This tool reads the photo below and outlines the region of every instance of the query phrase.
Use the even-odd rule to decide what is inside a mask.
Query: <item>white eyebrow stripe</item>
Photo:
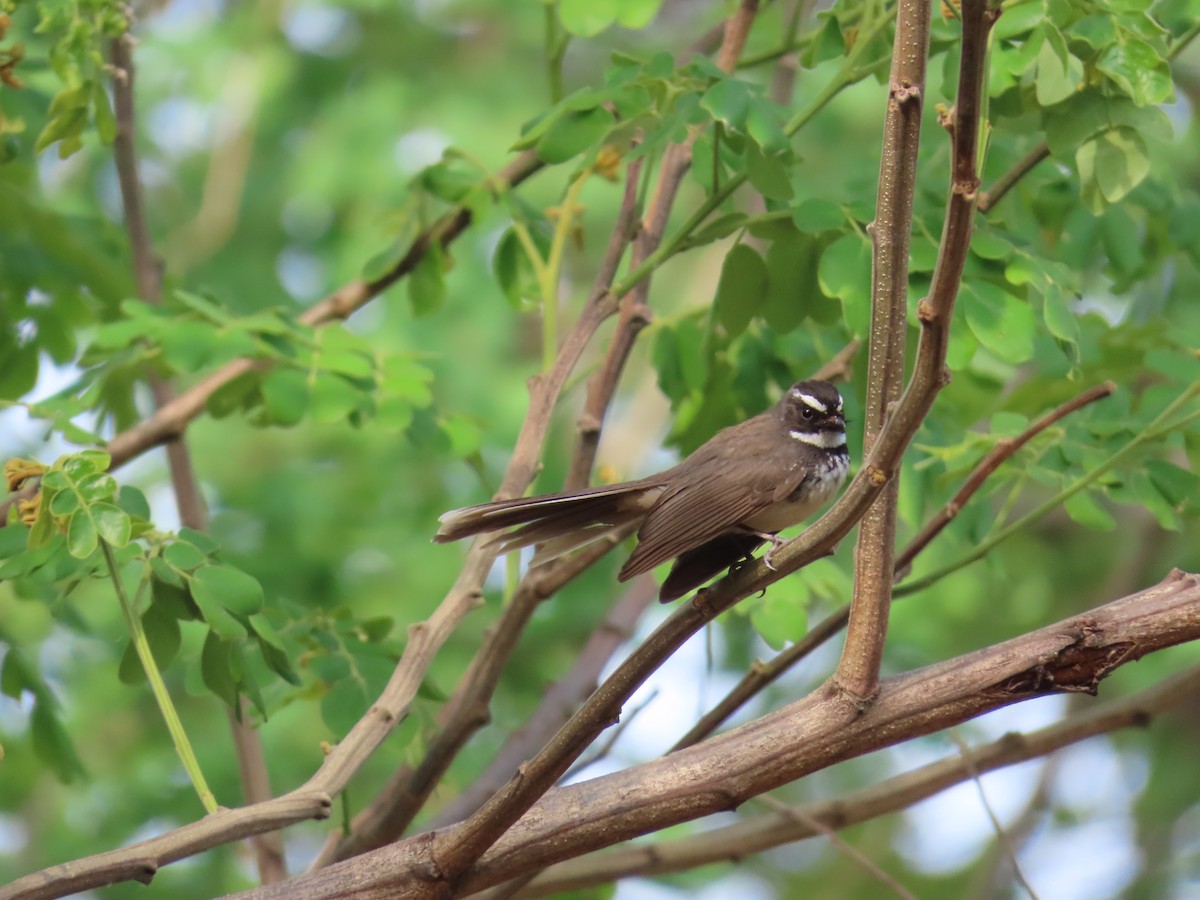
[[[832,449],[846,445],[845,432],[837,431],[805,432],[791,429],[789,433],[792,438],[809,445],[826,449]]]
[[[793,396],[819,412],[823,413],[827,413],[828,409],[827,405],[811,395],[798,391],[793,391]]]

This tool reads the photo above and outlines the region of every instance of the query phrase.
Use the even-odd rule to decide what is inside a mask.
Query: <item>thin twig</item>
[[[996,836],[1013,869],[1015,877],[1028,894],[1032,900],[1039,900],[1038,896],[1026,879],[1019,865],[1014,848],[988,799],[982,783],[980,773],[975,763],[971,749],[957,733],[955,729],[948,729],[948,735],[959,751],[965,769],[970,779],[974,782],[979,798]]]
[[[927,522],[896,559],[895,579],[903,578],[909,570],[913,560],[958,514],[971,498],[994,472],[1032,439],[1073,412],[1110,395],[1117,389],[1114,382],[1108,381],[1087,389],[1039,418],[1015,438],[1001,440],[979,461],[956,494]]]
[[[996,206],[1005,195],[1026,175],[1042,161],[1050,157],[1050,151],[1047,144],[1044,140],[1036,146],[1003,175],[987,190],[980,193],[978,207],[979,213],[986,213]]]
[[[782,819],[791,821],[812,829],[826,838],[836,850],[854,862],[869,875],[885,885],[904,900],[917,900],[916,896],[907,889],[865,854],[839,836],[835,830],[810,814],[803,808],[786,804],[769,795],[763,795],[755,798],[771,809]]]

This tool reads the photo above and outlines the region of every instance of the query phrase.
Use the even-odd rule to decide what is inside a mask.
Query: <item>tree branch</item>
[[[1169,646],[1200,639],[1200,577],[1174,571],[1160,584],[1080,615],[987,648],[885,680],[874,703],[861,713],[845,705],[831,681],[801,700],[702,744],[617,773],[550,791],[474,865],[458,888],[460,895],[480,890],[529,871],[675,824],[736,807],[749,798],[846,759],[946,728],[988,711],[1034,697],[1063,692],[1095,693],[1099,682],[1118,667]],[[428,896],[430,879],[439,880],[435,860],[431,869],[431,848],[440,835],[452,836],[462,825],[445,832],[420,835],[284,884],[264,887],[239,895],[246,898],[404,898]]]
[[[1045,414],[1014,439],[1000,441],[976,465],[954,497],[931,519],[896,558],[893,577],[898,580],[905,575],[913,560],[952,520],[970,500],[991,474],[1036,436],[1071,413],[1112,393],[1116,387],[1111,381],[1088,389]],[[734,688],[673,745],[672,751],[694,744],[711,734],[737,710],[845,627],[851,606],[847,604],[829,615],[806,633],[803,638],[765,663],[756,663]]]
[[[891,406],[899,399],[904,376],[909,249],[930,29],[930,0],[899,0],[880,171],[876,219],[871,229],[874,244],[872,308],[863,444],[865,454],[871,453]],[[846,641],[835,679],[852,703],[867,705],[876,692],[890,607],[898,479],[893,477],[862,519],[856,547],[854,586]]]
[[[1050,150],[1044,140],[1035,147],[997,180],[990,189],[980,193],[978,205],[979,212],[986,213],[996,206],[1000,201],[1018,182],[1042,161],[1050,157]]]
[[[627,877],[647,877],[694,869],[700,866],[725,861],[734,861],[789,843],[821,835],[820,829],[782,815],[767,815],[673,841],[636,845],[568,861],[550,867],[517,896],[533,898],[586,889]],[[1117,729],[1148,726],[1151,720],[1200,693],[1200,666],[1193,666],[1151,687],[1030,733],[1010,733],[970,752],[974,768],[983,773],[1043,757],[1067,746]],[[901,810],[972,777],[971,770],[960,754],[946,758],[835,799],[800,806],[808,818],[830,829],[842,829]]]

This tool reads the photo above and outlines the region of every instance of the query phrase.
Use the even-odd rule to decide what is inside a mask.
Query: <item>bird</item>
[[[627,482],[483,504],[444,512],[434,542],[443,543],[485,533],[501,554],[530,545],[539,545],[530,565],[540,565],[630,524],[637,524],[637,545],[617,576],[621,583],[673,559],[674,564],[658,593],[662,603],[680,598],[725,570],[743,563],[763,542],[771,542],[764,559],[771,566],[771,552],[784,542],[777,533],[810,517],[836,495],[849,470],[843,399],[832,382],[804,379],[791,386],[774,406],[755,416],[721,430],[676,465],[657,474]]]

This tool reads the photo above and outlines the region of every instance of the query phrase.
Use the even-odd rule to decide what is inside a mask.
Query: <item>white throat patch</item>
[[[845,446],[846,442],[845,432],[833,431],[805,432],[797,430],[790,430],[789,433],[792,438],[811,446],[829,449]]]

